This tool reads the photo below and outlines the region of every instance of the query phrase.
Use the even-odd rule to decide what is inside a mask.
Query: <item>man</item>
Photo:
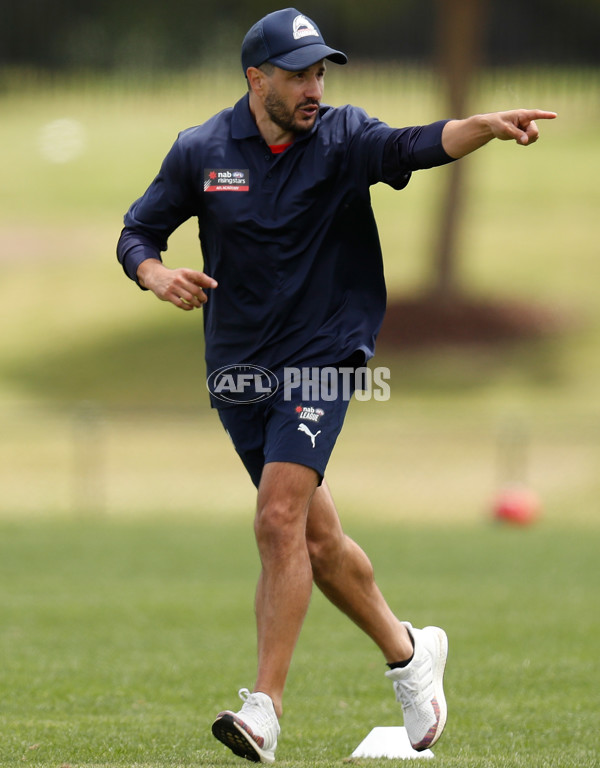
[[[380,181],[402,190],[414,170],[440,165],[461,157],[496,138],[528,145],[538,140],[537,119],[556,117],[553,112],[518,110],[395,130],[354,107],[333,108],[322,105],[326,60],[345,65],[347,55],[326,45],[315,23],[291,7],[268,15],[251,27],[242,44],[242,64],[249,92],[233,107],[180,134],[147,192],[127,212],[117,254],[129,278],[186,312],[203,306],[207,370],[212,383],[222,370],[268,370],[278,381],[272,393],[242,403],[220,398],[215,385],[210,398],[258,490],[255,532],[262,567],[256,594],[258,669],[252,692],[240,690],[244,703],[239,712],[221,711],[213,725],[213,734],[242,758],[271,763],[275,757],[284,686],[292,655],[309,603],[313,580],[328,598],[372,638],[384,655],[412,746],[421,751],[436,743],[444,729],[447,713],[442,683],[447,654],[447,635],[436,626],[419,630],[397,619],[378,590],[367,555],[344,533],[323,473],[342,425],[351,391],[340,394],[343,373],[360,368],[372,355],[386,305],[381,253],[369,195],[370,186]],[[198,218],[205,271],[165,267],[159,258],[173,230],[192,215]],[[293,389],[291,371],[305,378],[327,372],[327,385]]]

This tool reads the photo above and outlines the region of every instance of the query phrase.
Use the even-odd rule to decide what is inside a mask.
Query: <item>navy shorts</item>
[[[260,402],[239,404],[218,410],[219,416],[254,484],[258,488],[264,465],[271,462],[293,462],[316,470],[321,483],[328,462],[343,425],[348,406],[354,390],[354,376],[348,376],[349,367],[328,366],[320,368],[302,368],[303,383],[293,388],[280,387],[274,395]]]

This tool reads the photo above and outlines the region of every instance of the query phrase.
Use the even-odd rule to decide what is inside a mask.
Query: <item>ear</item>
[[[263,71],[255,67],[249,67],[246,72],[246,75],[250,89],[255,93],[259,94],[262,92],[264,83],[266,76]]]

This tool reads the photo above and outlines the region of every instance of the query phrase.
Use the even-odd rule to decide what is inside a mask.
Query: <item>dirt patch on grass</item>
[[[381,347],[394,348],[411,348],[468,345],[489,345],[547,337],[561,333],[574,325],[574,319],[555,309],[523,302],[483,300],[464,296],[443,300],[433,296],[399,298],[389,302],[378,343]]]

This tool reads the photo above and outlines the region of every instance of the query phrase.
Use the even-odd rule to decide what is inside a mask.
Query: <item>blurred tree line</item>
[[[329,44],[344,50],[352,60],[412,63],[438,67],[447,97],[449,115],[468,115],[469,89],[480,66],[516,67],[524,71],[552,67],[573,68],[600,66],[600,0],[402,0],[303,0],[295,6],[316,21]],[[54,71],[95,70],[141,73],[209,66],[228,69],[238,64],[242,38],[251,25],[265,14],[287,5],[273,0],[142,0],[0,0],[0,66]],[[452,164],[438,218],[437,241],[433,248],[431,280],[428,290],[437,312],[441,303],[461,301],[460,258],[460,231],[467,197],[463,163]]]
[[[92,69],[180,69],[207,63],[228,66],[237,60],[241,41],[247,29],[261,16],[287,4],[264,0],[168,0],[4,0],[0,0],[0,65],[61,70],[73,68]],[[486,22],[481,43],[488,65],[555,65],[592,66],[600,63],[600,1],[590,0],[486,0]],[[304,0],[294,7],[314,18],[330,43],[347,51],[352,58],[426,62],[433,61],[439,41],[435,33],[436,0]],[[450,10],[455,0],[443,0]]]

